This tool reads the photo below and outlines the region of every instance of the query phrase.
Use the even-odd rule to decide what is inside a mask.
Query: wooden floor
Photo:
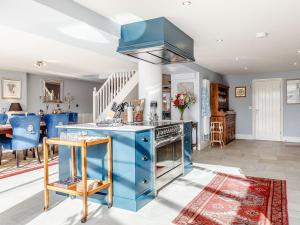
[[[193,161],[198,163],[218,165],[228,167],[235,167],[240,168],[240,172],[245,175],[251,176],[280,179],[287,179],[287,185],[288,203],[290,224],[300,224],[300,144],[292,143],[246,140],[237,140],[232,142],[222,149],[216,148],[211,149],[207,148],[202,151],[195,151],[193,157]]]

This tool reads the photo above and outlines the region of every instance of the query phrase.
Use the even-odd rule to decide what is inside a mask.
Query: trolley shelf
[[[58,187],[53,183],[51,183],[47,185],[47,189],[53,191],[55,191],[71,195],[76,196],[82,196],[82,192],[80,192],[76,190],[77,186],[77,183],[73,184],[70,187],[66,188]],[[109,187],[110,185],[110,183],[106,181],[98,180],[98,184],[99,186],[93,189],[88,191],[87,194],[89,196],[90,196],[100,191]]]
[[[43,142],[44,152],[44,210],[47,210],[49,206],[49,190],[63,193],[68,194],[72,196],[81,196],[83,205],[83,212],[81,222],[86,222],[88,214],[88,209],[87,198],[92,195],[104,189],[108,189],[108,195],[107,193],[108,203],[108,207],[112,207],[112,187],[113,183],[112,176],[112,145],[110,136],[105,137],[81,136],[78,141],[72,141],[59,138],[49,138],[51,139],[44,138]],[[72,177],[76,177],[77,172],[76,157],[76,147],[81,148],[81,165],[82,175],[80,184],[83,191],[77,191],[77,186],[80,183],[75,183],[71,185],[67,188],[55,186],[55,183],[49,183],[48,153],[49,145],[60,145],[69,146],[71,151],[72,165]],[[99,144],[107,144],[107,164],[108,162],[107,177],[108,177],[106,181],[96,180],[98,182],[98,186],[89,190],[87,186],[87,146],[98,145]]]

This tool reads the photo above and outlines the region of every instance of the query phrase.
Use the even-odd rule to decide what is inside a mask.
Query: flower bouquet
[[[188,92],[184,92],[186,93],[177,93],[174,98],[173,101],[174,107],[178,108],[178,109],[180,113],[180,120],[183,120],[183,115],[186,108],[190,108],[188,107],[196,102],[196,99],[194,95]]]

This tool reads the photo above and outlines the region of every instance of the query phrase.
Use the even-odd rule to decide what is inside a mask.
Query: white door
[[[281,79],[272,79],[268,80],[253,80],[253,102],[252,106],[253,112],[253,130],[254,138],[260,140],[268,140],[281,141],[281,136],[282,122],[281,124],[282,116],[282,96]]]

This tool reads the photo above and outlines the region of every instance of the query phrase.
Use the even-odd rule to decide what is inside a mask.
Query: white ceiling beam
[[[115,36],[117,38],[119,38],[120,34],[120,25],[119,25],[108,18],[96,13],[96,12],[92,11],[73,1],[67,0],[32,0],[34,1],[44,5],[62,13],[69,16],[81,21],[105,32],[108,34]]]

